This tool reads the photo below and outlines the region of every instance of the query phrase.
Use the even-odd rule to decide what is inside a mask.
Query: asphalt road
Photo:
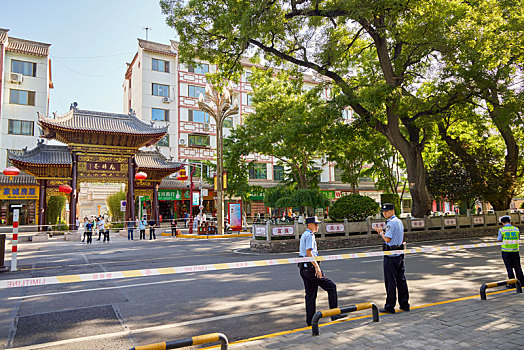
[[[302,282],[295,264],[250,268],[42,286],[17,288],[0,291],[0,348],[99,349],[126,349],[133,346],[183,338],[213,332],[223,332],[232,341],[305,326],[304,294]],[[47,243],[25,243],[19,245],[19,272],[0,273],[0,279],[6,279],[127,270],[291,257],[297,254],[253,254],[248,251],[249,238],[203,240],[162,237],[154,241],[130,241],[116,236],[108,246],[95,240],[90,247],[77,242],[51,241]],[[505,279],[505,270],[498,247],[448,252],[420,253],[406,256],[406,270],[412,305],[421,305],[476,294],[483,282]],[[338,286],[339,306],[346,306],[361,302],[374,301],[381,307],[385,299],[382,270],[382,258],[365,258],[324,262],[321,267]],[[321,255],[363,251],[377,251],[379,246],[355,249],[320,251]],[[418,247],[476,242],[481,240],[431,242],[412,245]],[[317,310],[328,309],[326,292],[318,292]]]

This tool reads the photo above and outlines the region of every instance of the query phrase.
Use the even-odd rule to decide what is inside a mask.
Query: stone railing
[[[429,216],[422,218],[401,218],[406,232],[421,232],[455,230],[492,227],[499,226],[498,218],[503,215],[510,215],[513,223],[519,225],[523,223],[524,215],[519,212],[515,213],[498,212],[493,214],[465,215]],[[316,236],[321,238],[343,236],[347,237],[351,236],[364,235],[371,236],[377,226],[385,227],[385,219],[378,219],[368,218],[367,220],[359,222],[350,222],[346,221],[337,223],[333,222],[322,222],[319,227],[319,230]],[[268,221],[264,224],[253,224],[252,229],[252,236],[253,240],[262,238],[269,241],[283,237],[293,238],[298,240],[307,227],[303,224],[299,224],[297,221],[290,223],[273,224]]]

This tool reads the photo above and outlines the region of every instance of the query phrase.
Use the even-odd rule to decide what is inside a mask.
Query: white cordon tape
[[[6,280],[0,281],[0,289],[72,283],[140,277],[201,272],[243,268],[293,264],[304,262],[313,261],[315,258],[307,257],[305,258],[292,258],[238,262],[183,266],[152,269],[134,270],[83,274],[33,278]],[[503,244],[511,244],[519,242],[517,241],[504,241],[506,242],[484,243],[424,248],[414,248],[405,250],[387,251],[381,251],[323,256],[316,257],[316,261],[328,261],[348,259],[352,259],[400,254],[409,254],[426,252],[449,251],[477,248],[499,246]]]

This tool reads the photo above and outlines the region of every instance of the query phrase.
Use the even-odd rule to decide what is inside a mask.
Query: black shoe
[[[335,315],[331,317],[331,321],[336,321],[336,320],[344,318],[348,316],[348,314],[338,314],[340,315]]]
[[[384,313],[395,314],[395,310],[394,309],[392,310],[387,309],[383,308],[378,310],[382,313]]]
[[[400,310],[407,312],[410,312],[410,307],[409,306],[407,307],[400,307]]]

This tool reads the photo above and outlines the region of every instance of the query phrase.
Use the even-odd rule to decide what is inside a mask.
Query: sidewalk
[[[310,327],[288,332],[231,343],[231,349],[325,349],[423,349],[427,350],[471,348],[482,349],[524,349],[524,294],[516,294],[514,289],[487,296],[488,301],[481,301],[480,297],[455,299],[447,302],[413,307],[411,312],[398,312],[394,315],[381,314],[379,323],[372,323],[371,316],[361,317],[371,313],[371,310],[364,310],[349,315],[349,319],[320,324],[320,335],[312,337]]]

